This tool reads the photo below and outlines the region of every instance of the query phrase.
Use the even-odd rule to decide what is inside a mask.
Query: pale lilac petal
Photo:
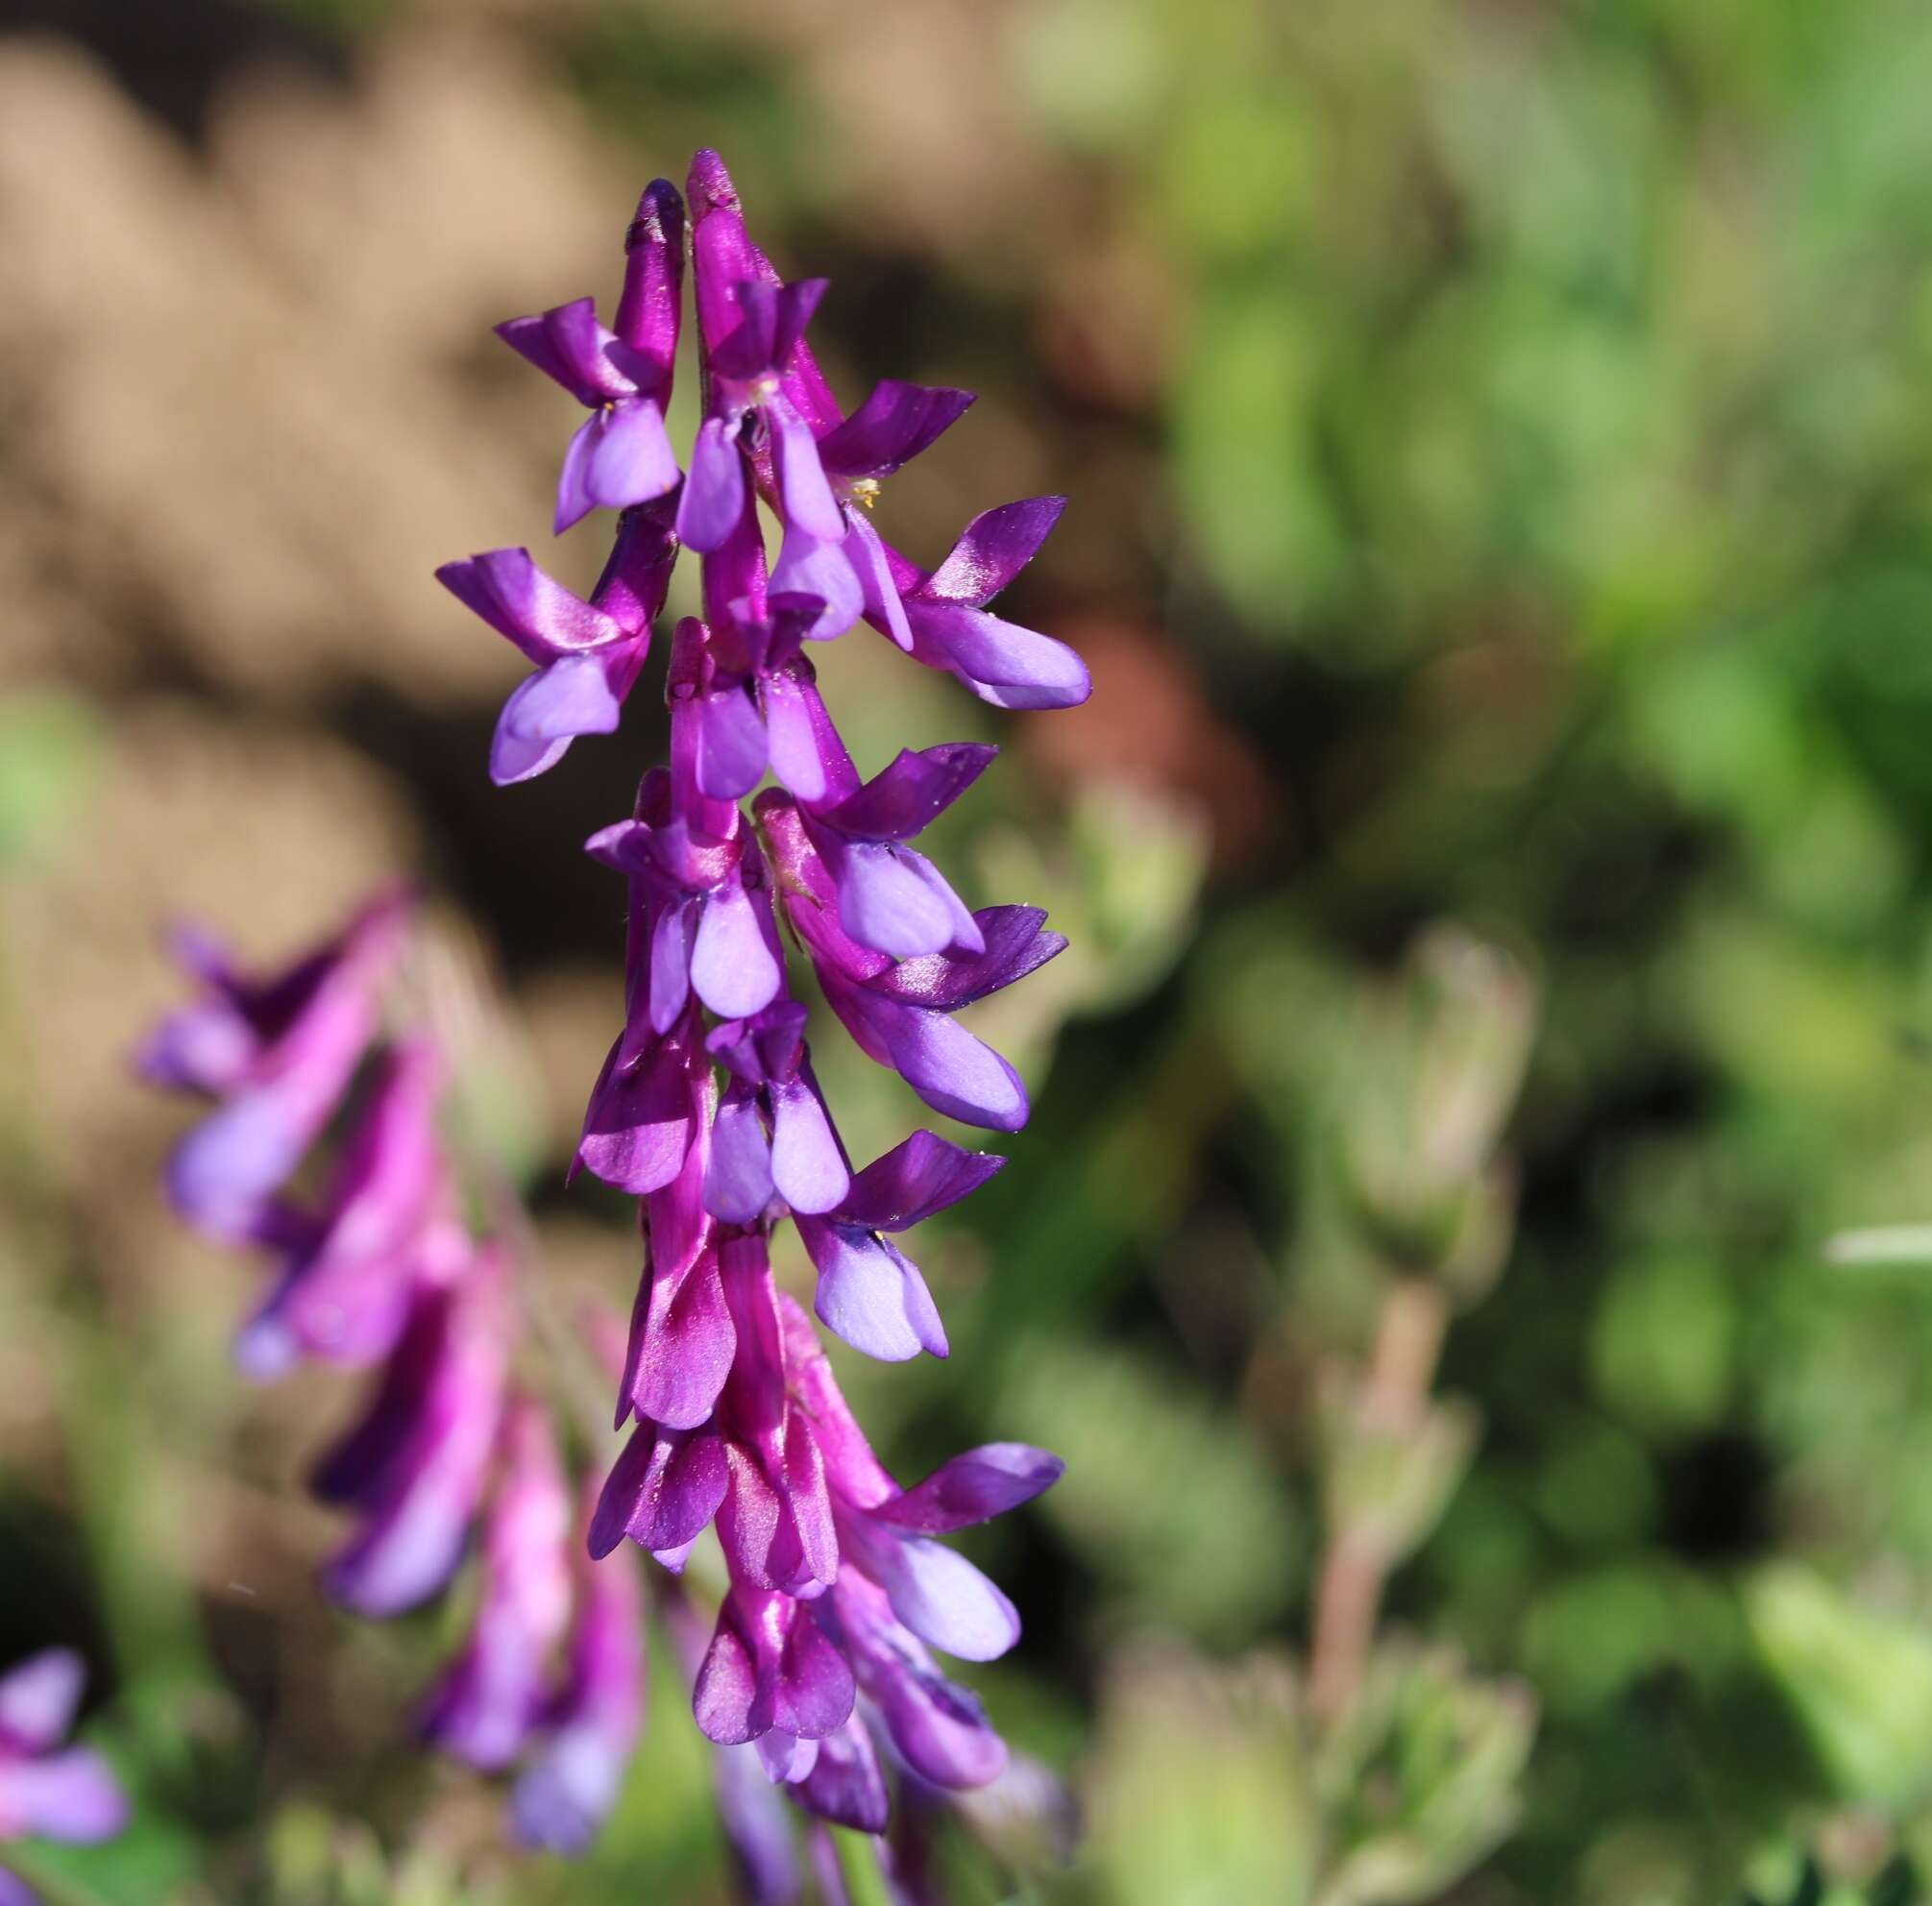
[[[955,670],[982,699],[1013,711],[1062,708],[1083,704],[1091,695],[1091,676],[1084,662],[1067,645],[978,609],[915,599],[906,604],[907,617],[920,656]]]
[[[947,1355],[947,1342],[938,1312],[920,1273],[896,1248],[876,1234],[808,1216],[798,1220],[799,1232],[819,1274],[815,1307],[819,1316],[840,1338],[861,1353],[884,1361],[906,1361],[925,1351],[939,1357]]]
[[[55,1746],[69,1731],[85,1684],[85,1666],[81,1656],[71,1649],[50,1648],[32,1655],[0,1676],[0,1753],[40,1753]]]
[[[1007,1161],[998,1156],[967,1150],[921,1129],[858,1173],[837,1213],[842,1220],[864,1229],[893,1232],[906,1230],[965,1198],[994,1175]]]
[[[530,740],[512,732],[508,724],[513,711],[509,701],[505,702],[493,736],[489,759],[489,776],[496,786],[522,784],[546,772],[565,756],[573,738],[567,735],[554,740]]]
[[[125,1827],[130,1810],[118,1780],[105,1760],[90,1748],[75,1747],[47,1757],[0,1763],[0,1840],[26,1833],[63,1843],[89,1844],[112,1838]]]
[[[705,1209],[723,1223],[752,1224],[764,1213],[774,1193],[773,1148],[765,1132],[753,1094],[734,1087],[721,1103],[713,1130],[711,1156],[704,1185]]]
[[[529,677],[508,697],[501,720],[504,730],[523,741],[542,743],[590,734],[615,732],[620,722],[621,705],[612,689],[604,658],[594,653],[565,656]]]
[[[819,1757],[820,1744],[816,1740],[803,1740],[775,1728],[759,1737],[752,1747],[769,1779],[775,1783],[788,1783],[802,1779],[811,1772]]]
[[[813,1214],[833,1210],[845,1196],[851,1179],[823,1104],[816,1090],[802,1079],[772,1083],[769,1090],[774,1117],[770,1170],[777,1190],[794,1210]]]
[[[808,640],[832,640],[848,630],[864,610],[865,600],[862,586],[839,541],[821,541],[788,525],[770,581],[771,593],[816,598],[824,605],[806,632]]]
[[[862,509],[852,509],[847,512],[848,530],[843,547],[844,555],[862,589],[863,613],[885,625],[885,631],[902,650],[912,651],[915,640],[901,596],[880,538]]]
[[[839,918],[844,930],[861,944],[900,960],[939,953],[951,943],[955,935],[954,914],[944,898],[921,873],[909,851],[885,843],[854,842],[845,848],[838,862]]]
[[[561,535],[584,518],[598,505],[591,487],[591,474],[601,426],[601,411],[594,410],[573,433],[560,467],[553,519],[553,533]]]
[[[698,705],[698,741],[697,776],[700,792],[717,799],[735,800],[749,792],[763,776],[767,761],[767,734],[757,705],[746,691],[736,688],[703,695]]]
[[[724,547],[745,509],[746,478],[734,428],[716,416],[703,422],[696,438],[677,514],[676,534],[685,546],[701,553],[714,553]]]
[[[620,402],[595,414],[591,420],[590,453],[584,479],[585,493],[599,506],[620,509],[662,496],[677,482],[680,474],[660,409],[649,400],[635,398]]]
[[[780,400],[768,405],[765,411],[772,426],[780,498],[789,534],[793,529],[820,542],[841,543],[847,532],[844,516],[827,481],[810,428],[789,404]]]
[[[849,997],[882,1044],[892,1064],[928,1105],[950,1116],[993,1130],[1015,1131],[1023,1126],[1031,1110],[1024,1086],[1014,1066],[943,1013],[895,1002],[869,989],[859,989]]]
[[[1018,1639],[1021,1624],[1011,1601],[966,1558],[942,1544],[921,1536],[886,1536],[867,1552],[867,1560],[889,1596],[894,1613],[905,1625],[928,1645],[964,1660],[990,1661],[1006,1653]]]
[[[744,1018],[757,1013],[774,998],[782,981],[782,968],[768,942],[751,899],[736,881],[706,896],[692,954],[692,985],[705,1005],[724,1019]]]
[[[836,796],[836,792],[857,778],[817,687],[782,672],[762,678],[759,689],[772,770],[797,799],[810,805]]]

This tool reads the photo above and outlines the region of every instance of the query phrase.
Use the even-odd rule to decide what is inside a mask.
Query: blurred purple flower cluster
[[[422,1704],[425,1738],[485,1772],[523,1766],[512,1808],[520,1838],[565,1852],[582,1849],[612,1804],[641,1726],[644,1675],[641,1584],[635,1571],[593,1569],[578,1549],[591,1503],[575,1503],[548,1409],[512,1381],[519,1303],[502,1247],[472,1237],[458,1170],[442,1135],[445,1059],[421,1031],[386,1032],[394,988],[412,940],[408,898],[393,892],[378,896],[335,938],[275,977],[251,979],[203,937],[183,937],[179,949],[201,992],[155,1029],[139,1058],[149,1080],[214,1102],[174,1149],[166,1179],[177,1211],[215,1239],[261,1248],[276,1265],[265,1295],[237,1334],[236,1359],[251,1377],[273,1380],[303,1360],[378,1370],[363,1416],[315,1465],[313,1492],[355,1520],[352,1535],[324,1570],[324,1588],[343,1607],[379,1620],[420,1606],[450,1586],[480,1527],[480,1590],[469,1640]]]
[[[0,1674],[0,1844],[32,1835],[66,1843],[92,1843],[115,1837],[127,1821],[127,1801],[117,1779],[101,1756],[90,1748],[61,1745],[70,1731],[83,1690],[85,1671],[80,1657],[67,1649],[47,1649]],[[0,1869],[0,1906],[35,1906],[36,1894],[12,1873]]]
[[[626,278],[610,330],[585,299],[498,328],[506,342],[590,408],[564,459],[557,525],[599,503],[620,510],[614,552],[588,602],[547,576],[522,549],[492,551],[441,569],[444,584],[538,666],[503,707],[491,760],[501,783],[543,772],[577,736],[615,730],[682,548],[697,554],[703,615],[677,623],[666,664],[670,761],[645,774],[631,814],[587,843],[628,886],[626,1016],[591,1096],[576,1164],[641,1199],[647,1257],[622,1375],[617,1420],[636,1423],[591,1525],[597,1555],[629,1537],[676,1573],[707,1528],[721,1544],[729,1587],[695,1673],[697,1724],[721,1747],[754,1746],[768,1774],[821,1817],[878,1833],[890,1811],[876,1741],[923,1781],[957,1790],[993,1779],[1006,1752],[973,1698],[940,1673],[928,1649],[984,1662],[1013,1646],[1019,1621],[1001,1592],[938,1537],[1023,1503],[1054,1481],[1059,1459],[1015,1444],[973,1450],[905,1491],[879,1465],[844,1401],[805,1311],[774,1284],[768,1240],[790,1217],[815,1270],[817,1317],[857,1351],[890,1361],[947,1353],[945,1330],[920,1271],[893,1239],[982,1185],[1003,1162],[924,1131],[855,1170],[820,1091],[787,969],[781,918],[852,1040],[942,1114],[988,1129],[1018,1130],[1030,1108],[1016,1070],[958,1022],[960,1009],[1022,978],[1064,946],[1032,907],[968,908],[914,841],[983,773],[996,750],[969,743],[904,750],[868,779],[852,762],[820,695],[808,650],[866,621],[901,649],[1003,708],[1068,707],[1089,693],[1085,666],[1059,641],[1001,620],[986,606],[1031,558],[1058,518],[1061,499],[1031,499],[982,514],[930,572],[884,542],[869,520],[882,481],[932,444],[972,403],[969,393],[887,381],[846,415],[804,339],[825,282],[785,282],[748,235],[736,191],[716,153],[699,153],[687,182],[702,418],[683,473],[668,450],[663,419],[677,353],[686,256],[685,207],[667,181],[648,187],[626,238]],[[760,507],[779,530],[770,557]]]

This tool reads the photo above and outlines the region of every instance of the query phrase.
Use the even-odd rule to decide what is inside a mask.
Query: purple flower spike
[[[519,1779],[510,1804],[514,1830],[521,1843],[569,1856],[585,1852],[614,1806],[642,1728],[646,1673],[641,1585],[636,1570],[624,1562],[599,1567],[584,1561],[577,1570],[578,1603],[565,1681],[545,1714],[545,1738]]]
[[[217,1097],[220,1105],[178,1144],[167,1167],[168,1191],[177,1210],[199,1229],[220,1238],[243,1242],[278,1225],[267,1207],[331,1117],[378,1026],[378,993],[400,952],[406,899],[388,892],[363,911],[345,932],[280,976],[262,981],[246,979],[207,941],[185,934],[177,944],[183,963],[205,987],[202,998],[165,1020],[146,1043],[138,1062],[145,1075],[159,1084]]]
[[[127,1801],[115,1775],[99,1754],[86,1747],[59,1748],[72,1724],[86,1675],[80,1656],[65,1649],[51,1649],[28,1658],[0,1676],[0,1842],[30,1835],[75,1843],[91,1843],[114,1837],[127,1822]]]
[[[907,1777],[960,1788],[993,1778],[1006,1752],[970,1696],[942,1677],[926,1649],[991,1660],[1017,1637],[1019,1617],[997,1587],[936,1538],[1031,1500],[1061,1473],[1057,1458],[1020,1444],[984,1445],[905,1491],[879,1463],[839,1390],[811,1316],[773,1285],[770,1235],[790,1218],[817,1271],[816,1316],[855,1349],[886,1361],[948,1351],[926,1281],[893,1239],[978,1187],[1003,1161],[919,1131],[856,1174],[813,1069],[779,933],[780,916],[846,1034],[939,1112],[994,1130],[1017,1130],[1031,1109],[1019,1074],[956,1017],[1063,950],[1036,908],[969,908],[914,841],[985,772],[996,750],[974,743],[904,750],[865,781],[834,725],[804,648],[868,619],[902,649],[1007,709],[1063,707],[1086,698],[1089,680],[1070,648],[990,612],[1059,518],[1061,499],[1018,501],[977,517],[937,570],[916,566],[872,526],[882,483],[942,437],[974,402],[967,391],[886,379],[847,415],[806,337],[825,281],[785,279],[752,240],[730,175],[712,151],[696,155],[687,184],[702,413],[681,483],[660,431],[678,328],[683,208],[663,181],[648,189],[628,235],[625,287],[610,332],[585,299],[501,328],[509,342],[589,408],[560,484],[560,525],[600,501],[624,502],[612,562],[588,602],[559,588],[518,550],[450,566],[444,581],[537,665],[501,718],[492,771],[504,781],[543,771],[575,736],[617,727],[681,547],[697,554],[699,610],[676,625],[665,676],[670,759],[644,776],[631,816],[586,843],[627,886],[624,1014],[590,1100],[575,1164],[641,1198],[646,1258],[619,1375],[618,1427],[633,1426],[588,1518],[592,1558],[634,1542],[675,1576],[707,1528],[715,1531],[730,1586],[707,1640],[680,1594],[668,1599],[700,1728],[719,1747],[719,1796],[757,1898],[787,1901],[802,1884],[789,1835],[771,1813],[773,1782],[819,1818],[876,1835],[887,1826],[890,1797],[874,1729],[885,1726]],[[429,1494],[421,1535],[391,1536],[417,1509],[393,1479],[430,1467],[442,1354],[422,1307],[463,1276],[421,1273],[390,1366],[400,1377],[323,1478],[368,1517],[364,1542],[430,1558],[395,1571],[415,1589],[436,1577],[476,1503],[461,1472]],[[606,1806],[626,1744],[591,1740],[579,1777],[560,1728],[519,1790],[519,1832],[544,1845],[580,1845]]]
[[[483,1539],[484,1596],[466,1647],[445,1673],[426,1701],[421,1725],[426,1738],[482,1772],[501,1771],[516,1757],[540,1717],[550,1658],[568,1624],[571,1597],[569,1544],[571,1503],[548,1414],[526,1397],[511,1404],[501,1430],[502,1465]]]

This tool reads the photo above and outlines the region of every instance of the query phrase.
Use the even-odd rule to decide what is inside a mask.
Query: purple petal
[[[594,409],[573,433],[560,467],[552,525],[554,534],[562,535],[597,507],[590,486],[591,466],[596,452],[601,411]]]
[[[588,734],[616,732],[622,708],[612,690],[604,659],[593,653],[560,657],[526,681],[507,698],[500,730],[526,743],[543,744]]]
[[[951,552],[921,587],[918,595],[929,600],[980,608],[1008,586],[1032,558],[1059,520],[1067,501],[1063,496],[1023,500],[984,512],[967,525]]]
[[[721,1746],[748,1744],[770,1724],[769,1719],[759,1713],[759,1670],[753,1651],[735,1616],[735,1593],[721,1607],[718,1626],[696,1678],[693,1699],[695,1723],[707,1739]]]
[[[639,1415],[669,1429],[692,1429],[703,1423],[710,1414],[730,1372],[737,1340],[735,1326],[723,1292],[717,1253],[708,1243],[687,1258],[667,1262],[665,1254],[654,1255],[625,1390]]]
[[[622,343],[606,346],[606,353],[640,387],[656,393],[661,403],[667,400],[677,349],[685,250],[685,217],[683,205],[673,184],[659,178],[646,186],[625,237],[625,275],[613,324]]]
[[[854,842],[839,856],[837,875],[840,923],[852,940],[899,961],[942,952],[954,939],[954,912],[924,876],[917,856],[886,843]]]
[[[1045,911],[1021,905],[982,909],[972,916],[983,937],[983,951],[975,956],[936,956],[904,963],[878,976],[873,983],[879,990],[905,1001],[950,1013],[1015,983],[1059,954],[1067,945],[1064,937],[1043,929]]]
[[[32,1655],[0,1676],[0,1753],[40,1754],[55,1746],[69,1731],[85,1684],[85,1666],[81,1656],[70,1649],[51,1648]]]
[[[788,1389],[808,1414],[830,1483],[846,1503],[866,1508],[897,1495],[896,1485],[876,1459],[863,1432],[840,1390],[817,1331],[795,1300],[782,1293],[778,1302]]]
[[[861,584],[864,613],[878,623],[902,650],[910,652],[914,647],[914,638],[902,598],[881,540],[862,509],[847,511],[848,527],[843,553]]]
[[[713,553],[724,547],[745,510],[746,487],[743,463],[732,427],[716,417],[704,421],[697,436],[677,513],[676,535],[685,546],[701,553]]]
[[[806,1604],[795,1602],[795,1614],[780,1658],[773,1723],[802,1737],[820,1739],[842,1727],[853,1712],[855,1693],[852,1672],[841,1650],[822,1633]]]
[[[883,1591],[857,1570],[847,1572],[834,1592],[835,1617],[851,1651],[861,1685],[878,1705],[893,1743],[916,1773],[936,1785],[954,1789],[983,1786],[1000,1772],[1008,1760],[1005,1745],[989,1724],[977,1698],[941,1674],[921,1642],[897,1621]]]
[[[0,1840],[30,1833],[60,1842],[83,1844],[110,1840],[126,1826],[129,1810],[124,1793],[105,1759],[90,1749],[77,1747],[44,1758],[0,1763]]]
[[[653,1553],[677,1549],[695,1540],[713,1521],[723,1500],[729,1479],[722,1442],[714,1432],[669,1430],[646,1423],[637,1427],[607,1478],[590,1527],[589,1550],[600,1561],[626,1536]]]
[[[820,1743],[815,1740],[802,1740],[775,1728],[759,1737],[752,1747],[770,1780],[775,1783],[788,1783],[804,1778],[817,1763]]]
[[[846,535],[846,522],[820,465],[817,443],[808,425],[789,404],[779,400],[766,406],[766,414],[772,427],[780,500],[788,529],[824,543],[842,543]]]
[[[599,410],[591,419],[590,452],[584,478],[585,493],[599,506],[620,509],[665,495],[676,484],[680,474],[660,409],[648,399],[630,398]]]
[[[903,1004],[868,989],[859,989],[851,997],[856,1010],[886,1050],[890,1063],[929,1106],[950,1116],[993,1130],[1016,1131],[1025,1124],[1030,1109],[1025,1087],[1014,1066],[942,1013]],[[836,1009],[843,1003],[836,994],[828,994]]]
[[[454,596],[541,667],[566,654],[619,642],[628,633],[621,624],[555,581],[535,565],[525,547],[499,549],[439,567],[435,576]]]
[[[818,540],[797,527],[788,525],[770,584],[772,593],[816,598],[824,605],[806,632],[807,640],[833,640],[849,629],[862,613],[866,602],[860,580],[844,552],[842,542]]]
[[[767,733],[756,703],[745,690],[734,688],[703,695],[698,705],[698,743],[697,775],[700,792],[717,799],[736,800],[755,787],[765,771],[767,760]]]
[[[947,1355],[947,1343],[937,1308],[919,1272],[896,1248],[876,1234],[816,1218],[800,1217],[798,1230],[819,1274],[815,1307],[819,1316],[840,1338],[861,1353],[884,1361],[906,1361],[925,1351],[939,1357]]]
[[[1080,705],[1091,696],[1091,674],[1074,650],[1055,639],[1004,621],[986,611],[942,602],[914,599],[905,605],[918,659],[956,671],[984,701],[1012,710],[1054,709]]]
[[[859,408],[819,442],[819,455],[825,471],[842,476],[883,477],[893,473],[935,442],[974,402],[974,393],[946,387],[930,387],[888,379],[879,382]]]
[[[884,1832],[890,1819],[890,1798],[869,1734],[861,1719],[855,1715],[839,1730],[823,1739],[812,1769],[797,1785],[796,1796],[799,1802],[819,1817],[870,1835]]]
[[[773,1154],[761,1120],[754,1094],[736,1086],[725,1095],[713,1128],[711,1155],[704,1185],[705,1209],[722,1222],[749,1225],[761,1217],[774,1194]]]
[[[684,1010],[690,989],[690,958],[698,909],[697,902],[673,901],[663,908],[653,928],[650,945],[648,1011],[651,1028],[661,1036],[669,1032]]]
[[[585,1850],[615,1804],[641,1728],[646,1678],[642,1585],[639,1573],[626,1559],[606,1566],[579,1563],[577,1616],[570,1646],[567,1677],[550,1709],[551,1735],[526,1769],[512,1797],[513,1831],[521,1842],[569,1855]]]
[[[512,732],[508,724],[514,713],[515,692],[501,710],[492,740],[488,770],[492,782],[498,786],[517,785],[545,773],[564,757],[571,744],[572,736],[544,741],[526,739]]]
[[[994,1155],[969,1151],[927,1131],[917,1131],[858,1174],[837,1214],[843,1221],[869,1230],[897,1232],[908,1229],[966,1197],[1002,1168],[1006,1161]]]
[[[588,405],[626,394],[632,385],[606,357],[605,347],[612,335],[595,320],[595,301],[587,297],[550,309],[539,316],[512,319],[495,327],[496,332],[519,354]]]
[[[324,1464],[316,1484],[326,1498],[349,1497],[367,1513],[363,1527],[325,1571],[325,1587],[337,1603],[371,1618],[390,1617],[437,1594],[460,1561],[471,1521],[488,1474],[501,1404],[508,1345],[501,1310],[501,1263],[480,1258],[463,1283],[425,1299],[383,1381],[368,1420]]]
[[[770,1168],[776,1189],[794,1210],[813,1214],[832,1210],[845,1195],[851,1179],[825,1108],[817,1091],[802,1079],[772,1083],[769,1089],[774,1117]]]
[[[791,1812],[769,1783],[755,1750],[746,1745],[714,1747],[714,1784],[720,1819],[746,1887],[748,1906],[794,1906],[800,1894],[801,1881],[793,1843]]]
[[[887,1535],[866,1550],[867,1564],[886,1590],[896,1617],[926,1644],[964,1660],[990,1661],[1006,1653],[1019,1638],[1020,1623],[1012,1602],[983,1573],[957,1552],[925,1537]]]
[[[466,1645],[424,1701],[420,1726],[425,1739],[480,1771],[500,1772],[517,1756],[538,1724],[547,1694],[550,1658],[568,1627],[573,1589],[568,1549],[573,1509],[547,1410],[526,1397],[513,1405],[504,1426],[501,1470],[487,1518],[483,1558],[484,1592]]]
[[[669,1185],[677,1175],[689,1149],[692,1128],[690,1091],[684,1051],[673,1041],[660,1042],[631,1066],[621,1065],[622,1037],[613,1046],[591,1096],[577,1154],[578,1162],[609,1185],[638,1196]]]
[[[977,780],[999,751],[990,745],[961,743],[942,745],[919,750],[902,749],[893,762],[851,795],[819,817],[848,835],[871,841],[912,840]]]
[[[1065,1464],[1050,1452],[1020,1444],[1001,1443],[981,1446],[956,1456],[913,1488],[879,1504],[872,1512],[874,1520],[928,1534],[946,1532],[987,1521],[1033,1500],[1060,1478]]]
[[[812,683],[782,672],[765,676],[759,686],[771,770],[798,800],[812,805],[835,795],[835,792],[855,779],[850,761],[817,688]]]
[[[692,985],[705,1005],[724,1019],[737,1019],[756,1014],[776,996],[783,979],[782,967],[768,942],[751,899],[736,880],[706,896],[692,954]]]

